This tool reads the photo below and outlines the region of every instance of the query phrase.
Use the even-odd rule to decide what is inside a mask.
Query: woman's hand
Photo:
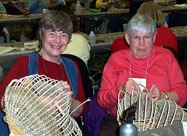
[[[153,84],[150,89],[150,90],[147,95],[148,95],[148,98],[152,99],[151,98],[155,100],[156,100],[160,99],[161,95],[161,93],[158,88],[155,84]]]
[[[83,111],[83,106],[80,106],[81,103],[77,100],[76,99],[72,99],[71,106],[70,106],[70,113],[73,111],[72,115],[73,117],[78,117],[82,112]],[[76,109],[75,111],[72,110]],[[80,106],[79,108],[78,106]],[[78,107],[78,108],[77,107]]]
[[[2,97],[0,105],[1,103],[1,106],[0,107],[2,107],[3,110],[5,108],[4,105],[4,97]],[[0,109],[1,109],[1,108],[0,108]]]
[[[140,87],[139,86],[133,79],[130,79],[126,82],[125,89],[130,95],[132,91],[135,90],[140,91]]]

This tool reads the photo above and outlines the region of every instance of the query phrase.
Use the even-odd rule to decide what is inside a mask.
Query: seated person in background
[[[0,23],[0,43],[7,43],[8,41],[8,39],[6,33],[8,32],[6,28]]]
[[[70,41],[68,44],[67,48],[66,49],[63,53],[64,54],[69,54],[74,55],[78,57],[84,61],[86,65],[90,57],[90,46],[86,38],[81,34],[77,33],[73,33]]]
[[[149,1],[151,0],[129,0],[129,19],[132,18],[133,15],[136,14],[137,11],[140,6],[143,2]]]
[[[87,99],[84,94],[84,91],[80,74],[79,67],[77,63],[65,57],[61,57],[61,53],[64,52],[70,40],[73,31],[73,27],[71,19],[66,13],[61,12],[57,11],[50,10],[44,13],[40,21],[39,27],[39,31],[41,43],[41,49],[26,56],[21,56],[16,62],[10,70],[2,81],[0,85],[0,98],[1,102],[6,86],[14,79],[18,79],[32,74],[36,74],[45,75],[53,79],[66,81],[71,87],[71,89],[74,93],[74,98],[72,102],[72,110]],[[86,109],[85,105],[79,108],[73,114],[74,117],[79,117]]]
[[[6,43],[10,41],[9,37],[10,37],[9,33],[6,27],[1,23],[0,24],[0,43]],[[2,15],[2,19],[4,17],[6,17],[7,13],[7,12],[2,3],[1,1],[0,4],[0,19]]]
[[[117,105],[119,89],[120,86],[124,86],[125,90],[130,93],[134,89],[141,92],[137,78],[142,82],[144,87],[147,88],[150,94],[150,97],[156,100],[159,99],[168,99],[176,102],[178,105],[183,106],[187,99],[187,87],[182,72],[176,59],[172,53],[165,48],[161,48],[157,46],[153,46],[154,41],[156,36],[156,25],[152,18],[148,16],[137,13],[136,15],[132,17],[128,24],[127,32],[125,36],[127,42],[130,46],[130,48],[113,53],[110,57],[104,68],[100,90],[99,90],[97,99],[100,106],[106,109],[109,114],[115,117],[117,113]]]
[[[164,18],[165,18],[163,13],[159,10],[159,8],[158,4],[153,2],[154,1],[150,1],[148,2],[144,2],[139,8],[137,12],[138,13],[146,15],[152,17],[155,22],[157,23],[156,36],[154,43],[155,46],[168,46],[172,48],[177,53],[178,53],[177,40],[176,36],[172,31],[171,29],[165,26],[166,23]],[[112,45],[112,52],[115,52],[121,49],[123,49],[127,48],[128,44],[125,44],[125,42],[122,43],[117,45],[116,43],[120,43],[119,42],[123,40],[119,38],[119,39],[116,40],[120,40],[117,42],[115,41]]]
[[[7,14],[7,12],[2,2],[0,0],[0,15],[3,14]]]

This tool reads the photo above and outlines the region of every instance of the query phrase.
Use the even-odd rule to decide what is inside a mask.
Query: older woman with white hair
[[[116,116],[117,112],[117,104],[119,88],[120,86],[124,86],[125,90],[129,92],[129,94],[133,90],[141,91],[145,89],[149,92],[149,97],[155,99],[168,99],[174,101],[179,105],[182,106],[185,104],[187,97],[187,89],[185,80],[184,80],[182,72],[174,55],[168,50],[164,48],[158,47],[153,45],[155,39],[156,31],[156,24],[153,19],[147,16],[140,14],[136,14],[128,23],[127,33],[125,35],[126,40],[130,46],[130,49],[122,50],[112,54],[105,66],[102,79],[101,87],[99,91],[97,100],[101,107],[105,108],[110,115]],[[142,90],[142,85],[144,87]]]
[[[116,115],[116,106],[118,90],[120,85],[125,85],[126,89],[135,88],[140,91],[139,83],[145,87],[153,92],[158,92],[152,94],[152,97],[161,98],[163,93],[165,98],[176,101],[179,105],[183,106],[186,101],[186,83],[183,77],[183,75],[177,61],[173,55],[169,50],[158,47],[152,45],[154,41],[156,32],[156,25],[154,21],[150,17],[139,14],[136,14],[130,21],[128,25],[128,29],[125,37],[130,46],[130,49],[120,51],[113,54],[108,61],[104,69],[101,87],[99,93],[98,101],[103,107],[107,108],[109,113]]]

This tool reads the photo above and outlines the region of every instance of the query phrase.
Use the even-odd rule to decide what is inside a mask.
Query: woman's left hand
[[[138,84],[132,79],[128,79],[128,80],[125,85],[125,89],[130,95],[133,90],[140,91],[140,88]]]
[[[160,99],[161,93],[158,88],[155,84],[153,84],[150,89],[150,90],[147,95],[148,95],[148,98],[152,98],[152,99],[156,100]]]
[[[3,110],[4,108],[4,98],[3,96],[0,103],[1,104],[0,108],[1,106]]]

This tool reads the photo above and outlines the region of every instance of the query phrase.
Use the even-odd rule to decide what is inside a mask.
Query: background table
[[[40,19],[42,15],[43,14],[31,14],[27,16],[23,15],[8,15],[1,18],[0,19],[0,23],[6,25],[10,25],[15,24],[13,25],[18,24],[22,24],[29,23],[27,24],[34,23],[38,23],[38,22]]]
[[[175,4],[177,5],[169,6],[161,6],[160,9],[162,12],[166,13],[178,11],[187,11],[187,4]]]

